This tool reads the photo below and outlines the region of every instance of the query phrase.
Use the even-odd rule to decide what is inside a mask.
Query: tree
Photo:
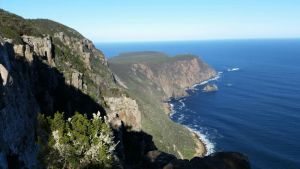
[[[108,124],[101,118],[100,113],[94,114],[92,119],[88,119],[87,116],[77,113],[72,117],[64,121],[64,114],[56,112],[53,119],[48,117],[47,120],[43,115],[39,115],[38,119],[40,128],[44,129],[37,132],[41,135],[39,135],[41,155],[44,163],[48,168],[70,168],[75,169],[80,168],[110,168],[113,162],[113,154],[116,145],[113,140],[113,134]],[[40,133],[45,133],[45,131],[49,133],[47,139]],[[45,146],[45,140],[47,140],[46,147]]]

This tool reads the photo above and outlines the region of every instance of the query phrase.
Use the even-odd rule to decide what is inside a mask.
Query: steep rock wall
[[[30,82],[31,82],[30,77],[31,72],[26,65],[19,62],[14,59],[12,45],[6,41],[1,40],[0,49],[1,79],[2,82],[0,86],[1,94],[1,98],[0,103],[1,107],[0,114],[0,154],[2,154],[3,163],[3,168],[5,168],[12,165],[18,168],[26,166],[29,168],[37,168],[35,137],[35,118],[40,109],[32,93]]]
[[[93,113],[100,111],[103,116],[111,117],[113,113],[117,113],[119,117],[114,117],[111,122],[116,121],[127,126],[131,126],[133,130],[140,131],[140,113],[137,105],[135,101],[127,97],[122,97],[122,91],[115,82],[114,77],[107,66],[104,56],[88,40],[64,37],[63,42],[48,35],[44,35],[40,37],[24,35],[21,37],[23,44],[15,43],[13,40],[0,37],[0,90],[1,94],[0,105],[0,168],[38,168],[39,164],[37,160],[38,147],[36,143],[35,131],[36,127],[36,117],[39,112],[48,115],[53,115],[56,111],[65,112],[65,116],[70,116],[76,112],[86,113],[89,117]],[[108,102],[111,108],[107,107],[106,101]],[[77,56],[76,62],[71,61]],[[64,60],[60,60],[64,57],[70,57]],[[105,96],[110,99],[104,100]],[[69,64],[69,67],[62,67]],[[119,128],[124,126],[118,125]]]
[[[193,86],[193,85],[209,79],[216,76],[216,72],[206,64],[199,59],[195,57],[193,58],[188,58],[173,60],[169,62],[165,62],[159,65],[148,63],[137,63],[133,64],[131,69],[133,72],[133,74],[137,74],[137,71],[143,75],[157,86],[157,89],[162,91],[164,95],[164,99],[167,99],[171,97],[181,97],[187,95],[185,90]]]

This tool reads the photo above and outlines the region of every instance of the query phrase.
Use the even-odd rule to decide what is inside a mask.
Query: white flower
[[[93,113],[93,119],[97,119],[95,120],[100,119],[101,121],[101,114],[98,110],[97,114]]]

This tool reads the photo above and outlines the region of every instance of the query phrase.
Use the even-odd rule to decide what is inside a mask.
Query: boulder
[[[218,89],[217,85],[213,84],[209,84],[207,85],[203,88],[204,93],[205,92],[213,92],[218,90]]]

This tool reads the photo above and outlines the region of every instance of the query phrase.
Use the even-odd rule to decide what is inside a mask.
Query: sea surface
[[[208,93],[201,91],[206,84],[198,85],[195,91],[190,91],[190,96],[177,100],[171,102],[174,111],[170,118],[176,122],[180,123],[198,132],[207,146],[210,153],[218,151],[237,151],[246,154],[249,158],[253,169],[300,169],[300,40],[279,40],[234,40],[212,41],[174,42],[128,43],[100,43],[95,45],[100,49],[109,57],[115,56],[119,53],[133,51],[161,51],[173,56],[177,54],[194,54],[200,57],[219,72],[219,78],[208,82],[217,85],[219,89],[217,92],[212,92]]]

